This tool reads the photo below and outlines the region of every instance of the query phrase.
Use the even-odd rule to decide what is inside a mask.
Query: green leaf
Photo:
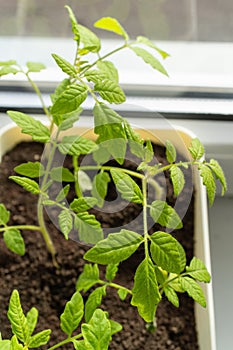
[[[24,188],[24,189],[33,194],[38,194],[40,193],[40,189],[38,183],[33,180],[29,179],[25,177],[14,176],[10,176],[9,179],[13,180],[15,182]]]
[[[14,335],[11,340],[10,349],[11,350],[24,350],[23,345],[19,343],[17,338],[16,335]]]
[[[174,291],[178,292],[179,293],[184,293],[184,291],[181,285],[181,284],[180,280],[179,275],[171,273],[170,272],[168,279],[168,283],[169,283],[168,285],[174,289]]]
[[[211,170],[207,165],[200,163],[198,168],[200,172],[200,176],[201,176],[203,180],[203,184],[206,186],[207,194],[209,199],[210,207],[213,203],[215,198],[216,188],[215,180],[213,174]]]
[[[61,69],[61,70],[69,76],[72,77],[76,77],[77,75],[77,73],[75,67],[69,62],[60,56],[56,54],[52,54],[52,56],[56,62],[57,64]]]
[[[203,145],[198,138],[194,138],[191,143],[191,146],[188,148],[194,160],[198,160],[204,156],[205,150]]]
[[[71,214],[69,210],[67,209],[63,209],[58,216],[58,218],[59,226],[66,239],[68,239],[69,234],[73,227],[73,219]]]
[[[116,112],[107,106],[103,103],[99,103],[95,105],[93,110],[94,118],[94,123],[95,125],[94,132],[100,136],[97,140],[99,144],[103,143],[103,144],[107,149],[110,154],[116,159],[122,159],[122,163],[125,156],[126,150],[126,144],[125,140],[127,139],[124,125],[124,119]]]
[[[84,312],[84,306],[83,299],[79,291],[76,291],[73,295],[70,301],[67,302],[64,311],[60,317],[61,322],[60,324],[61,328],[68,336],[70,338],[73,332],[78,326],[82,319]]]
[[[72,31],[74,35],[74,40],[79,44],[80,37],[78,29],[78,23],[72,9],[67,4],[65,7],[68,11],[72,27]]]
[[[43,165],[39,162],[32,162],[28,161],[30,162],[20,164],[14,168],[14,171],[21,175],[24,175],[31,178],[37,178],[44,175],[44,169]]]
[[[168,140],[166,142],[166,157],[169,163],[174,163],[176,160],[176,150],[173,144]]]
[[[178,196],[181,192],[183,189],[185,184],[185,180],[184,175],[181,169],[175,165],[173,165],[170,169],[170,175],[173,186],[175,196]]]
[[[92,152],[99,147],[94,143],[94,141],[88,139],[81,136],[73,135],[69,135],[71,136],[64,136],[58,146],[59,151],[63,154],[68,154],[74,156],[78,156],[82,154],[88,154]]]
[[[6,225],[8,222],[10,218],[10,212],[6,209],[5,205],[1,203],[0,206],[0,225]]]
[[[57,98],[55,102],[51,108],[51,114],[54,115],[60,115],[69,113],[77,110],[80,105],[86,100],[87,96],[87,88],[82,85],[75,84],[71,84],[65,89],[61,95]]]
[[[14,228],[4,231],[3,238],[6,245],[9,250],[21,256],[23,256],[25,253],[25,247],[24,240],[19,230]]]
[[[121,288],[117,290],[118,295],[120,299],[120,300],[124,301],[126,298],[128,294],[128,290],[124,288]]]
[[[70,207],[73,210],[78,213],[83,212],[85,212],[91,208],[92,208],[96,205],[97,201],[97,199],[92,197],[83,197],[79,198],[76,198],[71,202]]]
[[[107,350],[108,348],[109,343],[111,339],[111,325],[104,311],[97,309],[95,311],[89,324],[83,324],[82,327],[82,334],[85,342],[86,348],[88,350]]]
[[[81,50],[81,54],[83,53],[85,54],[91,52],[96,53],[100,51],[101,45],[100,40],[95,33],[88,28],[79,24],[78,25],[77,27],[79,32],[80,37],[80,41],[83,43],[83,47]]]
[[[222,196],[225,193],[227,189],[227,185],[224,173],[219,163],[215,159],[211,159],[209,163],[209,167],[210,166],[212,171],[215,175],[216,178],[219,179],[222,186]]]
[[[20,127],[22,128],[22,133],[28,134],[31,135],[33,140],[36,141],[40,142],[45,143],[50,141],[50,134],[49,129],[38,120],[36,120],[32,117],[23,113],[14,111],[8,111],[7,113],[12,120]]]
[[[97,308],[97,307],[101,305],[102,299],[106,294],[106,286],[102,286],[97,288],[89,295],[89,296],[85,305],[85,321],[88,322],[90,321],[92,317],[94,312]]]
[[[190,266],[188,266],[187,265],[186,270],[190,276],[197,280],[201,282],[209,283],[211,279],[211,277],[209,273],[206,268],[205,264],[199,259],[195,257],[194,256],[190,263]]]
[[[167,76],[168,76],[168,74],[164,67],[162,65],[157,58],[156,58],[149,52],[144,49],[140,48],[141,47],[130,46],[130,49],[135,52],[137,56],[141,57],[145,63],[149,64],[152,68]]]
[[[99,221],[97,221],[94,215],[90,214],[87,212],[80,212],[82,213],[77,213],[75,219],[74,223],[76,228],[78,229],[79,239],[83,242],[87,244],[94,244],[98,242],[103,239],[103,232],[101,227]]]
[[[159,48],[151,41],[146,37],[142,36],[138,36],[137,38],[137,42],[145,45],[156,50],[162,57],[164,59],[168,57],[169,56],[171,56],[166,52],[164,51]]]
[[[38,310],[34,307],[33,307],[27,312],[26,316],[28,327],[28,334],[31,336],[34,331],[37,324],[38,318]]]
[[[24,343],[27,343],[29,335],[28,329],[27,320],[23,312],[20,300],[19,294],[17,290],[13,290],[13,291],[10,298],[9,306],[7,314],[8,318],[10,321],[12,329],[13,334],[16,335],[17,338]]]
[[[84,171],[80,170],[78,172],[78,180],[77,180],[79,184],[80,188],[82,192],[89,191],[91,191],[93,186],[92,187],[92,182],[90,178]]]
[[[201,306],[206,307],[206,300],[203,291],[197,282],[195,282],[192,278],[188,277],[180,277],[179,279],[182,287],[184,291],[186,291],[190,297],[192,297],[195,301],[201,305]]]
[[[123,91],[118,84],[111,80],[107,79],[106,79],[102,81],[97,81],[94,87],[94,91],[98,92],[99,94],[102,98],[110,103],[120,104],[124,102],[125,102],[126,98],[124,93]]]
[[[0,340],[0,350],[10,350],[11,346],[11,341],[6,339],[4,340]]]
[[[42,346],[42,345],[46,345],[49,342],[50,338],[51,331],[50,329],[46,329],[34,335],[30,338],[29,345],[30,348],[38,348]]]
[[[109,281],[111,282],[115,277],[118,270],[118,264],[114,264],[110,263],[111,264],[107,265],[106,270],[105,278]]]
[[[155,270],[152,262],[149,258],[145,258],[140,264],[137,269],[135,274],[134,281],[134,286],[132,292],[133,296],[131,302],[132,305],[137,307],[139,313],[142,318],[147,322],[153,322],[155,316],[156,308],[161,298],[158,287],[156,277]]]
[[[110,319],[109,321],[111,326],[111,335],[112,335],[121,331],[123,328],[121,324],[117,322]]]
[[[82,108],[80,107],[78,107],[77,110],[75,110],[69,113],[63,115],[61,119],[61,121],[59,125],[59,129],[60,131],[64,131],[68,129],[72,128],[74,123],[79,120],[80,113],[82,112]]]
[[[62,167],[56,167],[52,168],[51,173],[50,171],[50,176],[53,181],[62,182],[73,182],[75,181],[74,176],[70,170],[61,166]]]
[[[72,340],[75,350],[87,350],[84,340],[76,341],[75,339],[73,340]]]
[[[99,270],[97,264],[85,264],[84,267],[84,271],[80,274],[78,279],[77,281],[76,288],[78,291],[82,291],[85,293],[99,281]]]
[[[0,68],[2,66],[6,66],[17,65],[17,61],[15,60],[9,60],[5,61],[0,61]]]
[[[110,31],[111,31],[121,36],[126,40],[130,39],[129,38],[128,35],[124,29],[121,25],[115,18],[109,17],[104,17],[100,19],[94,24],[95,27]]]
[[[0,70],[0,77],[5,75],[12,74],[16,74],[20,71],[17,68],[9,66],[3,66]]]
[[[27,62],[26,65],[28,69],[28,72],[39,72],[44,69],[46,69],[46,66],[44,64],[36,62]]]
[[[103,171],[102,171],[95,175],[93,182],[92,195],[97,199],[97,203],[96,203],[100,208],[103,206],[105,197],[106,197],[108,188],[108,183],[110,182],[110,178],[109,174]]]
[[[167,298],[174,306],[178,308],[179,306],[179,299],[176,293],[176,291],[170,286],[168,285],[163,288],[165,294]]]
[[[122,261],[127,259],[136,251],[139,246],[143,241],[142,236],[132,231],[127,230],[123,229],[118,233],[109,234],[107,238],[99,242],[86,253],[84,257],[87,260],[100,264],[117,264]]]
[[[153,261],[163,269],[169,272],[180,273],[182,269],[180,262],[180,255],[179,250],[176,239],[169,234],[161,231],[156,231],[158,232],[153,233],[151,237],[151,243],[150,250],[152,257]]]
[[[116,83],[120,82],[119,81],[118,71],[114,64],[110,61],[98,61],[97,66],[100,71],[100,72],[104,73],[105,76],[110,80],[115,82]]]
[[[158,223],[163,226],[174,229],[178,229],[182,228],[182,224],[181,220],[179,216],[176,212],[174,208],[173,208],[164,201],[158,200],[152,202],[150,209],[150,214],[154,221]]]
[[[143,196],[141,190],[134,180],[127,174],[124,173],[111,168],[110,172],[117,189],[121,194],[123,199],[124,199],[130,202],[139,203],[137,204],[142,204],[143,200]]]
[[[68,194],[70,189],[70,185],[68,184],[63,188],[62,188],[56,197],[56,202],[60,202],[65,199]]]
[[[55,90],[53,94],[50,95],[51,99],[51,100],[53,103],[54,104],[57,99],[67,88],[70,84],[70,80],[67,78],[66,78],[62,80],[58,85]],[[59,122],[60,120],[60,119],[58,120],[57,121],[55,117],[54,120],[54,121],[57,126],[61,125],[60,124]]]

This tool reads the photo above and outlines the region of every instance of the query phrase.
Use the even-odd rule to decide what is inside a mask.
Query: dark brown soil
[[[37,330],[48,328],[52,329],[50,346],[65,338],[59,327],[59,316],[62,312],[65,304],[74,292],[76,281],[83,268],[83,255],[86,248],[71,240],[66,240],[48,220],[47,224],[58,253],[57,258],[61,268],[55,270],[40,233],[27,231],[23,232],[26,245],[26,256],[20,257],[8,251],[1,238],[0,243],[0,328],[3,338],[11,337],[11,328],[6,314],[10,294],[15,287],[19,290],[22,304],[26,313],[33,305],[39,309],[39,325]],[[180,306],[178,310],[164,299],[160,304],[157,311],[157,332],[152,334],[147,331],[143,320],[138,316],[136,308],[129,305],[129,300],[120,301],[114,290],[110,290],[104,301],[103,308],[109,311],[110,317],[123,325],[123,331],[113,336],[113,340],[110,347],[111,350],[166,350],[194,350],[198,349],[193,310],[193,301],[184,294],[180,296]],[[42,145],[35,143],[23,143],[5,156],[0,167],[0,202],[4,203],[11,212],[11,224],[37,224],[36,211],[36,197],[28,193],[8,179],[8,176],[14,174],[13,169],[17,164],[28,161],[34,161],[40,159]],[[193,253],[193,199],[183,220],[184,228],[175,234],[185,247],[189,261]],[[140,252],[131,257],[126,263],[121,265],[117,282],[127,286],[132,286],[132,276],[140,256]],[[103,226],[108,227],[112,225],[113,215],[107,214],[103,219],[103,213],[98,215],[104,220]],[[122,221],[114,226],[120,226],[124,224],[124,219],[120,213],[117,218]],[[135,216],[135,212],[138,208],[131,207],[129,211]],[[73,349],[73,345],[65,345],[62,349]],[[171,189],[169,201],[174,202]]]

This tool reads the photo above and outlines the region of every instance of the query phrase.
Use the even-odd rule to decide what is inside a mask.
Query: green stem
[[[45,114],[46,114],[50,121],[51,121],[51,116],[47,107],[46,106],[44,101],[40,90],[33,80],[30,77],[28,71],[26,74],[24,71],[24,73],[26,76],[29,82],[33,88],[39,98],[43,109]]]
[[[147,216],[147,179],[145,176],[142,181],[142,185],[143,203],[143,218],[144,236],[144,242],[145,256],[147,259],[149,255],[148,240],[149,235],[148,234]]]
[[[120,51],[128,46],[127,42],[126,44],[125,42],[123,45],[115,49],[101,57],[100,57],[89,66],[85,69],[82,71],[82,75],[84,75],[86,71],[94,67],[99,61],[103,60],[112,55]]]
[[[68,338],[60,342],[49,348],[47,349],[50,350],[54,350],[64,345],[73,341],[74,340],[80,339],[82,336],[81,332],[80,334],[77,335],[72,337],[68,337]]]
[[[81,166],[80,165],[79,170],[87,171],[88,170],[100,170],[110,171],[112,169],[117,170],[115,171],[123,172],[129,175],[136,177],[140,179],[143,179],[144,177],[144,175],[137,172],[132,171],[127,169],[117,167],[109,166],[100,166],[96,165],[98,166]]]
[[[107,282],[102,280],[98,280],[96,283],[103,285],[104,285],[117,289],[122,289],[126,290],[128,294],[132,294],[132,291],[129,289],[116,283],[112,282]]]
[[[200,163],[196,161],[191,161],[187,162],[183,162],[172,164],[174,163],[165,166],[158,169],[156,173],[153,175],[156,175],[160,173],[170,169],[173,166],[181,167],[184,166],[195,165],[199,165]]]
[[[41,227],[40,226],[30,225],[16,225],[14,226],[5,226],[0,228],[0,232],[3,232],[11,229],[28,230],[41,231]]]
[[[73,165],[74,169],[75,185],[75,192],[78,198],[79,198],[83,197],[81,189],[79,185],[78,177],[78,173],[79,169],[78,160],[76,156],[73,156]]]
[[[56,251],[54,245],[45,225],[43,209],[43,203],[44,197],[43,190],[46,186],[49,175],[51,168],[53,159],[57,145],[57,141],[59,133],[58,129],[55,139],[52,143],[52,148],[50,152],[44,175],[41,186],[42,192],[39,197],[38,203],[37,206],[37,212],[38,222],[41,228],[41,232],[45,242],[48,250],[50,253],[52,257],[53,263],[55,267],[58,267],[55,256],[56,256]]]

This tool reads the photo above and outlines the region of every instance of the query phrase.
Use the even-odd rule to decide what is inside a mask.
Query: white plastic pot
[[[209,241],[208,215],[207,206],[207,202],[205,189],[202,184],[199,176],[194,171],[195,203],[195,256],[203,260],[208,270],[211,272],[210,248]],[[203,286],[207,301],[207,308],[203,308],[196,303],[195,304],[195,314],[198,339],[200,350],[216,350],[215,320],[214,315],[214,304],[213,300],[212,283]],[[187,155],[187,148],[190,144],[191,140],[195,135],[183,128],[173,129],[155,129],[151,128],[149,131],[139,130],[143,137],[149,138],[154,142],[164,143],[166,140],[170,140],[175,146],[180,153]],[[10,124],[0,129],[0,162],[2,156],[11,149],[18,143],[22,141],[30,141],[31,139],[28,135],[22,134],[20,128],[12,124]],[[85,127],[79,128],[72,128],[72,134],[76,133],[81,134],[85,133],[94,138],[94,136],[90,129]]]

